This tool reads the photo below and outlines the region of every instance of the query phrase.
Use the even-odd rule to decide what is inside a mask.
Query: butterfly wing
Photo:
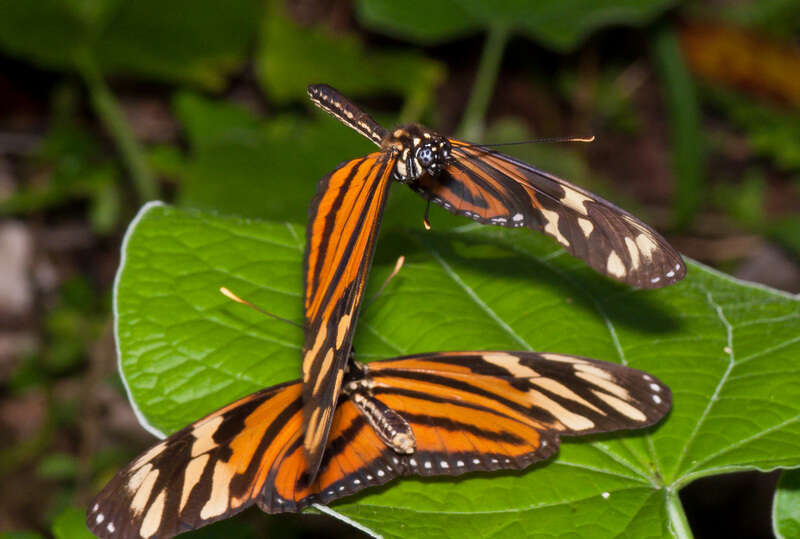
[[[409,356],[367,364],[369,377],[376,383],[376,396],[397,411],[403,406],[393,407],[390,398],[378,397],[378,393],[397,396],[415,394],[448,395],[448,400],[475,401],[490,409],[521,412],[537,428],[551,430],[560,435],[580,435],[646,427],[659,421],[670,410],[672,399],[669,388],[650,374],[627,366],[570,355],[528,352],[485,351],[481,352],[447,352]]]
[[[306,455],[300,442],[294,445],[280,466],[276,466],[274,481],[269,482],[263,496],[258,499],[258,505],[265,513],[296,512],[313,503],[327,504],[372,486],[382,485],[402,475],[455,475],[475,470],[522,469],[534,461],[546,459],[557,451],[558,439],[552,432],[538,429],[506,416],[471,409],[469,423],[448,418],[446,414],[451,411],[438,396],[430,395],[413,397],[400,394],[375,396],[400,406],[399,413],[409,422],[416,438],[416,451],[410,455],[397,453],[383,442],[361,412],[349,398],[343,397],[336,411],[318,475],[312,481],[307,466]]]
[[[411,186],[433,202],[458,215],[464,215],[483,223],[509,227],[525,226],[542,232],[556,239],[567,251],[586,262],[597,271],[622,282],[641,288],[657,288],[677,282],[685,276],[686,268],[681,256],[661,235],[632,215],[609,202],[560,178],[493,150],[450,139],[452,157],[443,171],[435,176],[424,175]]]
[[[479,470],[522,469],[557,452],[562,437],[647,427],[662,419],[670,409],[672,400],[670,389],[650,374],[617,364],[566,355],[525,352],[452,352],[410,356],[366,364],[366,378],[374,398],[402,416],[412,429],[416,442],[414,453],[400,454],[384,444],[352,400],[342,397],[333,422],[319,474],[310,486],[305,466],[305,455],[299,442],[276,470],[275,491],[267,491],[258,504],[266,512],[297,511],[314,502],[328,503],[371,486],[383,484],[401,475],[456,475]]]
[[[336,408],[319,473],[312,475],[302,438],[302,385],[297,381],[256,392],[192,424],[151,448],[118,473],[91,503],[87,518],[89,529],[99,537],[137,538],[168,537],[232,516],[254,503],[267,513],[296,512],[314,502],[326,503],[403,475],[456,475],[475,470],[520,469],[551,456],[558,450],[560,437],[645,427],[659,421],[671,407],[670,389],[647,373],[619,365],[566,355],[523,352],[455,352],[418,355],[370,363],[353,382],[365,382],[373,398],[403,417],[413,432],[416,447],[411,454],[400,454],[384,443],[350,396],[342,395]]]
[[[303,392],[306,427],[304,443],[313,477],[318,469],[333,415],[334,406],[340,393],[345,365],[350,353],[352,338],[379,227],[389,188],[395,158],[389,153],[377,152],[346,163],[321,180],[317,195],[310,205],[304,269],[306,336],[303,352]]]
[[[299,442],[302,430],[302,407],[301,384],[297,381],[257,392],[219,410],[175,433],[146,451],[114,477],[91,503],[87,516],[87,526],[98,537],[124,539],[132,538],[169,537],[232,516],[253,504],[261,492],[274,464],[281,461],[288,448]]]
[[[617,364],[566,355],[525,352],[453,352],[415,356],[368,364],[368,374],[374,382],[374,396],[409,421],[417,440],[417,452],[407,459],[406,471],[424,475],[455,474],[473,470],[523,468],[556,452],[560,436],[583,435],[646,427],[660,420],[671,408],[671,393],[668,387],[647,373]]]

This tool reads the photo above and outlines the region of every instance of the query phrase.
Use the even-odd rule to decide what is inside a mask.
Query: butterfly
[[[569,251],[599,272],[639,288],[658,288],[682,279],[687,271],[679,253],[649,226],[613,204],[558,177],[490,149],[443,136],[420,125],[407,125],[388,131],[329,85],[309,85],[308,93],[313,103],[380,146],[380,151],[344,163],[320,181],[316,195],[310,204],[304,267],[305,343],[303,349],[304,412],[306,428],[304,442],[313,475],[319,467],[333,416],[333,407],[341,390],[345,366],[382,215],[392,180],[407,184],[428,200],[452,212],[484,223],[510,227],[530,227],[553,237]]]
[[[169,537],[229,517],[254,504],[267,513],[296,512],[313,503],[327,503],[404,475],[459,475],[468,472],[523,468],[556,454],[561,437],[647,427],[661,420],[671,408],[670,388],[648,373],[621,365],[569,355],[526,352],[470,351],[420,354],[363,364],[350,359],[345,370],[343,390],[336,407],[319,474],[312,475],[303,445],[302,382],[297,380],[258,391],[222,408],[180,430],[149,449],[120,471],[91,502],[86,516],[89,529],[99,537],[130,538]]]

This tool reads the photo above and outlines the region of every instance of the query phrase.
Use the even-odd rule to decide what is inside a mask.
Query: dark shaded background
[[[508,151],[607,196],[662,231],[684,254],[737,276],[800,293],[800,46],[800,6],[796,1],[610,2],[598,11],[571,2],[544,2],[530,13],[514,13],[499,2],[488,14],[473,2],[406,2],[394,13],[391,2],[322,0],[294,2],[239,0],[223,4],[211,1],[72,2],[55,0],[28,3],[0,0],[0,482],[0,529],[49,534],[134,455],[153,441],[136,423],[118,379],[110,323],[110,293],[124,228],[143,201],[158,198],[185,206],[302,223],[317,179],[339,162],[371,150],[369,143],[313,110],[304,96],[307,83],[328,82],[357,100],[384,122],[420,121],[443,132],[486,143],[546,137],[597,135],[595,143],[522,145]],[[696,481],[681,493],[696,536],[770,537],[770,504],[777,475],[748,473]],[[250,511],[243,519],[209,528],[206,536],[310,536],[332,532],[327,516],[264,518]],[[385,228],[417,225],[424,209],[418,198],[392,196]],[[434,226],[449,226],[448,216],[433,209]]]

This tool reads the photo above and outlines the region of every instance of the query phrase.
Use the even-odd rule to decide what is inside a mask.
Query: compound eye
[[[428,167],[432,163],[434,159],[434,155],[432,149],[428,146],[424,146],[419,149],[417,153],[417,158],[424,167]]]

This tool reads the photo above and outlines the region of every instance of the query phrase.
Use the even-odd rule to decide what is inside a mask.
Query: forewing
[[[450,139],[452,158],[442,172],[435,176],[424,175],[412,186],[422,195],[453,213],[466,216],[483,223],[509,227],[528,227],[542,232],[554,238],[570,253],[583,260],[597,271],[622,282],[641,288],[658,288],[677,282],[685,276],[686,268],[680,254],[659,234],[634,216],[598,196],[553,175],[490,149]]]
[[[346,163],[321,180],[317,194],[310,205],[304,269],[306,334],[303,356],[303,384],[304,414],[306,425],[304,443],[313,477],[318,469],[333,415],[333,407],[340,393],[344,367],[350,353],[352,338],[379,227],[391,179],[394,157],[388,153],[377,152]]]
[[[281,461],[288,448],[299,443],[302,426],[302,408],[301,385],[298,381],[263,390],[243,398],[182,429],[146,451],[114,477],[90,504],[87,519],[88,528],[100,538],[131,538],[169,537],[231,516],[252,505],[261,492],[274,464]]]
[[[342,396],[335,413],[323,458],[318,474],[313,479],[308,470],[308,461],[302,443],[298,442],[290,448],[280,465],[275,467],[274,479],[268,482],[263,494],[258,500],[259,507],[267,513],[286,512],[296,512],[313,503],[329,503],[336,499],[352,494],[370,486],[385,484],[404,470],[394,451],[384,444],[353,403],[346,396]]]

